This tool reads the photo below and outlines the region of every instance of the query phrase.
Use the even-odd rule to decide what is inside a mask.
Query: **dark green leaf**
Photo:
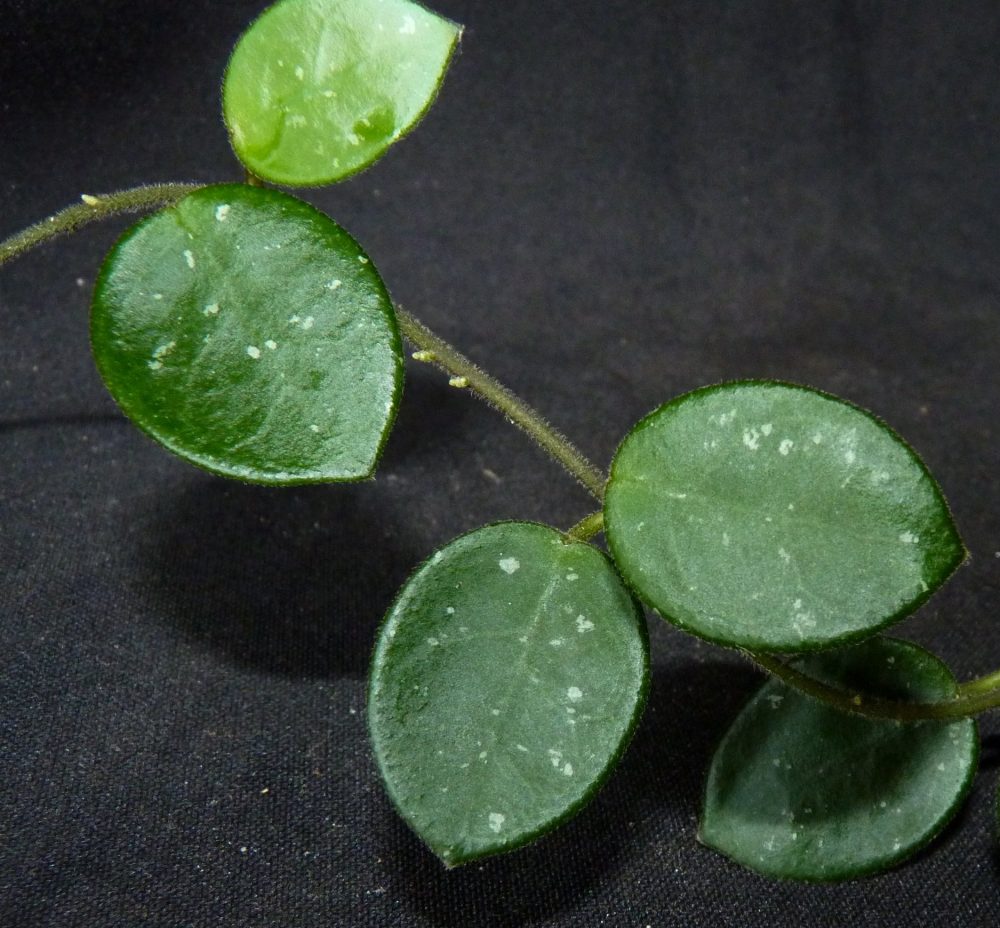
[[[433,100],[461,31],[459,26],[408,0],[283,0],[267,9],[251,26],[235,48],[226,73],[223,94],[224,114],[235,152],[253,173],[276,183],[307,186],[337,181],[369,165],[418,121]]]
[[[870,720],[840,712],[771,679],[738,717],[717,749],[709,774],[699,838],[746,866],[770,876],[809,880],[839,880],[882,870],[905,859],[933,838],[953,815],[969,791],[977,760],[978,741],[975,723],[970,719],[908,723]],[[878,637],[853,648],[808,657],[794,663],[797,668],[828,683],[892,700],[939,701],[955,695],[955,680],[942,662],[910,643]]]
[[[347,233],[309,205],[279,192],[239,184],[203,188],[128,230],[106,259],[95,290],[91,323],[93,352],[105,383],[128,416],[169,449],[205,469],[247,481],[278,484],[357,479],[371,474],[394,415],[402,379],[401,344],[390,299],[373,265]]]
[[[527,523],[500,523],[462,536],[437,553],[411,577],[387,616],[374,655],[369,694],[369,722],[376,756],[392,799],[410,825],[448,866],[519,846],[549,830],[578,810],[604,781],[624,749],[642,708],[648,677],[648,648],[643,617],[606,557],[588,544],[567,542],[555,529]]]
[[[695,391],[663,406],[642,420],[627,436],[615,457],[606,499],[605,525],[608,542],[623,576],[651,606],[680,627],[717,642],[765,651],[802,651],[863,637],[905,616],[926,599],[962,561],[965,553],[940,489],[916,454],[886,425],[855,406],[807,388],[770,382],[738,382]]]

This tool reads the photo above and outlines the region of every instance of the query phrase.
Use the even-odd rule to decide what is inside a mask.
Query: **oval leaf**
[[[567,542],[559,532],[537,524],[503,523],[483,528],[449,543],[413,575],[390,610],[377,642],[370,683],[369,722],[375,753],[391,797],[407,822],[447,865],[455,865],[524,844],[572,815],[592,796],[618,760],[638,719],[648,680],[648,646],[643,616],[606,557],[588,544]]]
[[[969,719],[907,723],[866,719],[842,713],[771,679],[736,719],[717,750],[708,777],[699,839],[746,866],[770,876],[808,880],[838,880],[883,870],[905,859],[932,839],[953,815],[970,789],[978,754],[977,724]],[[847,650],[812,656],[795,663],[796,668],[825,682],[889,699],[935,702],[955,695],[954,677],[938,659],[908,642],[879,638]]]
[[[344,230],[307,204],[279,192],[240,184],[203,188],[131,228],[117,243],[102,267],[94,295],[91,324],[93,350],[101,375],[123,411],[150,435],[183,458],[214,472],[252,482],[280,484],[360,479],[371,473],[391,424],[402,383],[401,343],[389,295],[368,257]]]
[[[283,0],[267,9],[249,28],[235,48],[224,78],[223,108],[233,147],[240,160],[258,176],[280,184],[309,186],[337,181],[369,165],[418,121],[433,100],[460,35],[461,27],[408,0]]]
[[[697,390],[663,406],[642,420],[625,439],[614,459],[605,505],[606,537],[620,570],[639,595],[670,621],[691,632],[719,643],[766,651],[803,651],[864,637],[908,614],[927,598],[962,561],[965,552],[939,487],[918,457],[888,426],[853,405],[807,388],[770,382],[739,382]]]

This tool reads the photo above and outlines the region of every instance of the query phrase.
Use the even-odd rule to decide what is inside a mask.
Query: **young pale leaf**
[[[295,186],[310,186],[337,181],[369,165],[415,125],[432,102],[459,37],[460,27],[409,0],[282,0],[267,9],[249,28],[234,50],[225,75],[223,91],[224,116],[236,155],[252,172],[270,181]]]
[[[279,484],[360,479],[371,474],[391,424],[402,384],[401,343],[390,298],[376,270],[354,240],[331,220],[307,204],[279,192],[242,185],[205,187],[129,229],[116,245],[102,267],[94,294],[91,322],[92,347],[100,373],[123,411],[151,436],[182,457],[210,471],[252,482]]]
[[[369,723],[376,757],[392,799],[407,822],[448,866],[520,846],[574,814],[605,780],[623,751],[639,716],[648,682],[648,646],[643,616],[606,557],[588,544],[567,541],[558,531],[537,524],[501,522],[462,536],[438,552],[412,576],[389,611],[375,650],[369,689]]]
[[[932,839],[955,813],[971,786],[978,755],[977,725],[970,719],[908,723],[870,720],[840,712],[771,679],[743,711],[721,742],[710,767],[699,839],[744,865],[772,877],[808,880],[839,880],[883,870],[905,859]],[[913,644],[891,639],[877,638],[846,650],[810,656],[795,663],[796,668],[823,681],[884,698],[920,701],[946,700],[955,694],[955,679],[941,662]]]
[[[769,382],[738,382],[698,390],[670,402],[643,419],[626,437],[614,459],[605,505],[606,538],[623,576],[650,605],[681,628],[716,642],[764,651],[804,651],[861,638],[905,616],[923,602],[961,562],[965,552],[939,487],[916,454],[880,420],[844,401],[803,387]]]

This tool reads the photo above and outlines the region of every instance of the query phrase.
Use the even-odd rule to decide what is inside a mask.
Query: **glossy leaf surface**
[[[913,854],[943,828],[967,794],[977,765],[978,739],[974,720],[906,723],[870,720],[842,713],[771,679],[733,723],[714,756],[708,779],[699,838],[742,864],[770,876],[808,880],[839,880],[885,869]],[[890,699],[924,701],[947,699],[955,693],[955,681],[945,665],[913,644],[878,637],[855,647],[798,660],[795,667],[828,683]]]
[[[292,483],[359,479],[372,471],[394,415],[402,380],[401,344],[389,296],[371,262],[346,232],[311,206],[279,192],[241,185],[223,185],[199,190],[133,227],[120,239],[104,263],[96,286],[91,319],[92,345],[98,367],[110,391],[129,417],[167,448],[207,470],[253,482]]]
[[[408,0],[282,0],[266,10],[249,28],[233,51],[222,90],[224,114],[236,155],[258,176],[280,184],[310,186],[339,180],[369,165],[419,120],[434,98],[460,34],[460,27]]]
[[[404,818],[446,864],[454,865],[520,845],[554,827],[578,809],[602,783],[624,749],[643,705],[648,676],[648,649],[644,618],[606,557],[588,544],[567,542],[553,528],[527,523],[500,523],[462,536],[438,552],[411,577],[387,616],[374,655],[369,694],[369,722],[375,753],[390,794]]]
[[[608,543],[623,575],[645,600],[673,623],[712,641],[766,651],[802,651],[863,637],[908,614],[929,596],[961,562],[965,553],[940,489],[916,454],[886,425],[855,406],[807,388],[768,382],[737,382],[695,391],[663,406],[642,420],[627,436],[615,457],[604,508]]]

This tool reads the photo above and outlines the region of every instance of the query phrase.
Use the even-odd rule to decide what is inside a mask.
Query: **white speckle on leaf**
[[[561,647],[564,643],[564,638],[556,638],[558,639],[553,639],[549,641],[550,646],[555,647]]]
[[[217,302],[206,305],[203,310],[203,314],[206,316],[213,316],[218,314],[220,310],[219,304]]]
[[[784,696],[777,694],[767,696],[767,700],[770,702],[772,709],[777,709],[780,705],[783,700]]]
[[[919,542],[919,536],[911,532],[907,531],[900,534],[899,537],[900,542],[907,544],[915,544]]]
[[[498,565],[502,571],[509,575],[513,574],[521,567],[520,563],[515,557],[502,558],[498,563]]]
[[[289,324],[296,325],[302,320],[300,318],[297,314],[292,316],[288,320]]]
[[[159,301],[163,300],[164,297],[162,293],[155,293],[152,295],[154,300]]]
[[[491,710],[491,714],[495,716],[499,716],[500,714],[500,710],[496,708],[495,708]]]
[[[793,440],[785,438],[779,443],[779,453],[784,456],[787,456],[790,452],[794,444]]]
[[[571,582],[575,581],[579,579],[579,575],[571,571],[570,573],[566,574],[565,579]]]
[[[791,556],[783,547],[778,549],[778,553],[780,557],[786,564],[791,562]]]
[[[228,204],[219,204],[215,210],[215,219],[220,222],[223,222],[227,220],[232,207]]]
[[[302,328],[305,330],[309,330],[314,326],[315,320],[313,316],[307,316],[302,322]]]
[[[450,606],[446,607],[446,612],[448,615],[452,615],[455,613],[455,609],[453,606]]]
[[[727,532],[723,532],[722,537],[722,542],[723,546],[728,547],[730,544],[730,537]]]
[[[310,430],[314,433],[318,433],[320,431],[320,427],[316,424],[312,424],[309,426]]]
[[[528,748],[526,747],[522,744],[518,743],[516,746],[517,750],[522,751],[520,752],[528,753]]]
[[[297,66],[294,71],[295,75],[298,80],[303,81],[305,77],[305,72],[303,66]]]
[[[403,23],[398,30],[400,34],[416,34],[416,22],[412,16],[406,15],[403,19]]]
[[[567,696],[572,702],[580,701],[583,697],[583,693],[581,689],[575,686],[570,686],[567,691]]]
[[[766,437],[770,436],[773,430],[773,426],[772,423],[766,423],[761,426],[761,433]]]
[[[505,821],[505,815],[494,812],[489,814],[488,820],[489,822],[489,828],[495,833],[499,833],[501,830]]]
[[[821,433],[815,433],[812,437],[812,442],[817,445],[823,442],[823,437]]]
[[[848,449],[844,454],[844,458],[847,464],[850,465],[854,464],[856,459],[856,454],[852,449]]]
[[[363,255],[359,255],[358,257],[358,261],[362,264],[368,264],[369,262],[369,258]]]
[[[195,256],[191,250],[185,250],[183,254],[188,267],[191,269],[195,269]]]
[[[435,647],[439,645],[439,640],[434,637],[429,637],[426,639],[428,646]]]
[[[335,279],[326,284],[326,288],[332,291],[336,290],[342,286],[342,281],[339,279]]]
[[[270,350],[276,350],[278,346],[274,340],[269,339],[265,342],[265,346]]]
[[[593,622],[589,620],[583,615],[578,615],[576,619],[576,625],[578,633],[585,633],[593,630],[595,626]]]
[[[261,354],[261,350],[255,346],[251,345],[246,347],[246,352],[249,357],[255,360],[260,358]]]
[[[156,348],[153,353],[153,358],[161,359],[170,353],[176,346],[176,341],[171,341]]]
[[[573,769],[572,765],[567,761],[563,766],[562,771],[564,775],[569,776],[573,776]]]
[[[750,451],[756,451],[759,447],[760,433],[755,429],[745,429],[743,432],[743,443]]]

